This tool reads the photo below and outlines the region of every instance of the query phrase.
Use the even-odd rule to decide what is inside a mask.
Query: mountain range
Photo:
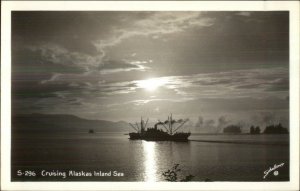
[[[60,114],[44,114],[35,113],[31,114],[27,114],[17,115],[12,116],[12,131],[15,132],[88,132],[91,128],[95,132],[128,132],[129,128],[130,128],[127,122],[123,121],[115,122],[103,120],[91,120],[80,118],[76,116],[72,115]]]

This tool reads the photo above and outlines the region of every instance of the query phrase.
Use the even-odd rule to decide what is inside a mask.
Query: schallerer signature
[[[264,178],[263,176],[264,180],[268,175],[269,173],[273,171],[274,171],[274,172],[274,175],[277,176],[278,175],[278,171],[275,171],[273,170],[275,170],[285,165],[283,164],[285,163],[282,163],[278,165],[276,163],[272,168],[271,166],[268,170],[264,171]]]

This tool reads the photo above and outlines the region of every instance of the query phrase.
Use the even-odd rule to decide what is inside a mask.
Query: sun
[[[157,88],[162,86],[166,84],[168,82],[167,79],[163,78],[152,78],[145,80],[141,80],[137,82],[138,87],[145,89],[149,91],[153,91],[157,89]]]

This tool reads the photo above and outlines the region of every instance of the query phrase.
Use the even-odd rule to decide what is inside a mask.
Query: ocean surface
[[[165,141],[155,142],[139,140],[129,140],[127,135],[123,133],[99,133],[89,134],[85,132],[84,133],[44,134],[14,134],[12,138],[12,154],[11,158],[12,166],[11,171],[12,181],[151,181],[155,182],[166,181],[162,173],[172,168],[175,164],[179,164],[180,172],[178,172],[178,179],[181,179],[188,175],[194,175],[193,181],[202,181],[206,180],[215,181],[289,181],[289,135],[251,135],[247,134],[235,135],[214,135],[192,134],[189,142],[171,142]],[[271,170],[265,178],[264,172],[275,166],[281,165],[277,169]]]

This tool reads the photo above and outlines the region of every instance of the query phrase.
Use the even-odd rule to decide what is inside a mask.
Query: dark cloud
[[[194,84],[205,85],[205,86],[208,85],[206,86],[215,85],[230,85],[232,83],[236,82],[240,82],[241,79],[239,78],[234,78],[234,75],[233,78],[230,78],[229,75],[227,79],[218,78],[214,78],[202,79],[195,81],[193,81]]]
[[[69,60],[61,58],[55,58],[59,60],[59,62],[54,62],[54,58],[53,57],[51,58],[50,54],[46,55],[41,51],[43,50],[31,50],[28,48],[15,48],[12,53],[13,73],[24,75],[28,74],[30,75],[26,78],[31,80],[32,76],[31,75],[43,74],[47,79],[49,75],[49,74],[58,73],[82,73],[84,70],[81,68],[74,65],[72,60]],[[27,79],[22,79],[25,80]]]
[[[13,97],[18,98],[40,98],[57,97],[57,93],[63,91],[68,91],[73,93],[74,94],[81,92],[81,88],[75,87],[70,86],[70,85],[65,83],[47,84],[42,84],[38,82],[30,81],[32,82],[25,82],[19,81],[12,84],[12,91]]]
[[[99,38],[99,36],[107,36],[113,24],[118,24],[118,20],[112,12],[108,13],[98,12],[87,12],[65,11],[50,11],[46,12],[34,11],[14,11],[12,14],[12,35],[13,39],[20,40],[26,44],[38,44],[42,42],[52,42],[58,44],[67,49],[74,51],[81,52],[93,55],[97,53],[96,48],[93,44],[92,41]]]
[[[249,84],[245,85],[238,86],[235,88],[242,89],[253,89],[260,88],[264,85],[262,84]]]

